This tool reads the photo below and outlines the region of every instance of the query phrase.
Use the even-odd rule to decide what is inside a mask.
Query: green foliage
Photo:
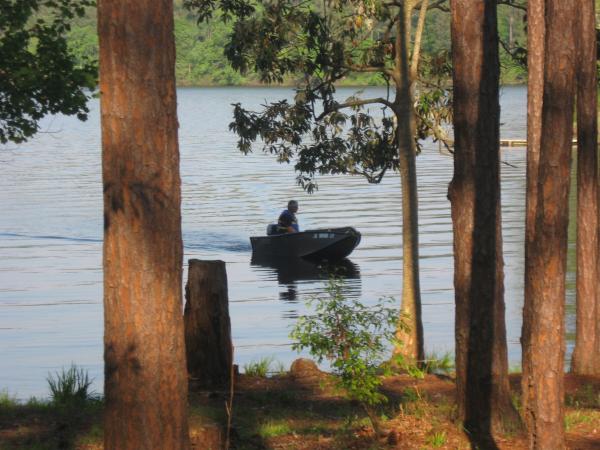
[[[567,394],[565,401],[566,405],[577,408],[591,408],[600,409],[600,389],[596,389],[593,384],[587,383],[580,387],[572,394]]]
[[[597,423],[600,418],[600,413],[596,411],[590,410],[577,410],[566,412],[564,419],[565,428],[568,433],[575,427],[582,424],[586,424]]]
[[[424,364],[423,370],[427,373],[434,374],[447,374],[454,370],[455,366],[453,358],[451,352],[447,352],[441,355],[437,355],[436,353],[427,354],[425,359]]]
[[[66,36],[71,31],[71,21],[85,13],[85,7],[93,4],[93,0],[0,0],[0,75],[0,143],[23,142],[38,131],[40,119],[47,114],[61,113],[75,116],[84,121],[87,117],[88,109],[86,105],[90,92],[96,85],[96,65],[81,55],[79,61],[68,48]]]
[[[427,372],[423,369],[412,363],[407,363],[405,359],[400,356],[396,356],[394,361],[398,369],[402,372],[404,372],[410,376],[416,379],[424,379]]]
[[[413,403],[421,400],[421,397],[419,391],[415,388],[414,388],[409,387],[404,389],[402,396],[402,401],[408,403]]]
[[[92,382],[89,378],[87,371],[72,364],[69,369],[66,370],[63,368],[60,373],[56,371],[55,375],[49,374],[47,378],[51,396],[51,401],[55,406],[64,407],[82,406],[88,401],[95,398],[94,394],[90,389]]]
[[[0,393],[0,409],[12,408],[18,405],[18,402],[15,396],[9,394],[7,390],[1,390]]]
[[[292,102],[285,100],[269,103],[259,112],[246,110],[241,104],[236,104],[230,129],[239,135],[238,148],[244,153],[251,152],[253,142],[261,141],[264,152],[273,154],[278,162],[289,163],[294,160],[298,183],[310,193],[317,188],[315,176],[321,174],[342,174],[363,175],[370,183],[379,183],[387,171],[399,169],[399,129],[406,131],[411,127],[397,127],[400,122],[409,120],[402,105],[409,101],[408,87],[404,90],[400,74],[408,57],[395,43],[395,22],[400,13],[394,4],[356,0],[328,0],[322,4],[308,1],[299,3],[287,0],[258,2],[252,14],[248,13],[255,5],[249,1],[243,14],[236,14],[231,35],[225,47],[225,53],[233,68],[243,74],[255,72],[263,83],[280,83],[288,79],[298,79],[296,94]],[[438,82],[443,72],[448,77],[448,64],[443,64],[429,71],[438,75],[421,84],[417,90],[419,98],[416,110],[417,134],[408,138],[418,142],[428,137],[438,140],[445,136],[441,125],[450,119],[451,92]],[[343,101],[335,97],[336,85],[350,76],[371,73],[382,84],[392,87],[384,97],[366,98],[359,92]],[[214,0],[187,0],[184,5],[198,13],[200,22],[208,17],[204,11],[216,8]],[[235,13],[226,0],[222,0],[221,9]],[[222,15],[223,20],[229,19],[229,15]],[[440,60],[432,57],[431,62]]]
[[[185,6],[199,14],[191,14],[184,6],[183,0],[175,0],[175,33],[177,52],[176,73],[178,84],[182,86],[217,85],[245,85],[261,83],[258,76],[252,69],[245,74],[241,74],[232,68],[224,54],[224,50],[232,33],[234,15],[239,14],[232,0],[228,1],[231,6],[224,15],[213,1],[209,9],[197,9],[200,3],[196,0],[185,1]],[[87,7],[85,16],[73,18],[70,23],[71,29],[66,35],[69,50],[79,65],[87,61],[96,61],[98,56],[98,44],[95,9]],[[450,51],[450,18],[449,13],[438,8],[428,12],[423,39],[422,55],[424,60],[432,60]],[[509,16],[513,10],[513,33],[516,45],[522,47],[525,42],[525,29],[522,11],[499,5],[499,33],[504,42],[509,43]],[[349,73],[335,84],[342,86],[363,86],[372,85],[385,86],[385,80],[376,73]],[[514,67],[514,63],[507,53],[502,52],[503,82],[518,82],[523,80],[524,70],[518,67]],[[303,77],[284,77],[284,83],[293,84]],[[240,0],[235,0],[242,9],[254,4],[243,4]],[[44,17],[48,13],[42,9],[38,14]],[[211,19],[197,23],[199,18],[206,19],[209,15]],[[314,3],[315,8],[320,8],[321,2]],[[373,30],[373,36],[377,35],[380,30]],[[222,21],[225,16],[228,20]]]
[[[271,366],[274,362],[274,359],[271,357],[265,357],[257,361],[253,361],[243,365],[244,373],[249,376],[262,377],[266,377],[270,371]]]
[[[297,350],[308,349],[309,353],[320,363],[324,360],[328,360],[334,373],[338,375],[336,383],[348,393],[349,397],[366,405],[375,405],[386,401],[385,396],[378,391],[380,385],[379,368],[388,350],[388,344],[394,341],[394,333],[398,319],[398,310],[386,306],[394,299],[383,299],[373,306],[366,306],[356,299],[347,299],[342,296],[342,280],[331,279],[326,289],[327,297],[314,297],[308,303],[314,310],[315,314],[300,317],[291,332],[291,337],[295,342],[291,348]]]
[[[427,374],[447,374],[454,369],[454,362],[451,354],[446,352],[443,356],[438,356],[434,353],[433,353],[426,356],[424,361],[419,365],[414,364],[412,361],[408,361],[400,354],[396,355],[389,361],[390,371],[398,371],[403,372],[416,379],[424,379]]]
[[[519,363],[517,363],[510,366],[508,372],[509,370],[509,374],[520,374],[522,371],[522,365]]]
[[[269,421],[264,423],[259,426],[258,434],[263,438],[271,438],[288,434],[292,433],[292,430],[288,424],[284,422],[278,421]]]
[[[427,442],[430,446],[430,448],[439,448],[443,447],[446,443],[447,439],[447,434],[443,431],[436,431],[429,435],[427,439]]]
[[[280,361],[275,361],[274,373],[277,375],[281,376],[286,374],[287,370],[285,365]]]

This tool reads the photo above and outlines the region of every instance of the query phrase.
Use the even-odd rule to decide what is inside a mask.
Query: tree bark
[[[418,226],[418,200],[416,174],[416,152],[414,138],[415,134],[413,117],[414,112],[412,99],[407,46],[408,38],[406,29],[411,16],[410,12],[400,7],[401,12],[398,22],[396,37],[396,58],[395,71],[396,93],[394,104],[394,109],[397,119],[396,139],[398,144],[400,175],[402,188],[403,260],[403,284],[401,314],[400,320],[406,323],[408,329],[399,328],[396,334],[397,339],[401,344],[394,349],[395,355],[402,355],[408,362],[421,364],[424,359],[424,348],[419,271]]]
[[[453,0],[451,4],[454,101],[454,133],[455,137],[454,176],[449,188],[454,236],[455,275],[454,279],[456,311],[455,318],[457,400],[459,416],[464,422],[474,448],[497,448],[493,438],[493,432],[500,432],[519,423],[519,417],[511,403],[508,379],[508,363],[504,311],[504,281],[501,227],[499,145],[499,65],[496,4],[495,0]]]
[[[104,449],[187,449],[189,445],[187,417],[187,374],[185,360],[182,306],[182,271],[181,204],[174,67],[173,2],[165,0],[100,0],[98,7],[98,28],[100,43],[100,77],[104,203],[104,314],[105,406]]]
[[[186,288],[186,301],[184,315],[185,338],[188,372],[196,381],[200,388],[228,387],[231,380],[232,351],[231,330],[228,303],[227,274],[224,261],[203,261],[192,259],[189,264],[188,282]]]
[[[586,375],[600,375],[600,345],[596,343],[600,338],[596,333],[596,324],[600,319],[600,301],[597,289],[600,275],[598,271],[598,221],[599,217],[598,198],[597,106],[596,43],[595,16],[595,5],[593,0],[577,0],[578,17],[577,32],[577,124],[578,140],[577,163],[577,251],[576,300],[577,304],[576,323],[576,341],[572,359],[572,371],[577,374]]]
[[[414,39],[410,70],[411,74],[411,82],[413,83],[417,79],[418,73],[422,40],[422,36],[424,31],[426,17],[428,5],[428,0],[422,0],[420,4],[419,15],[417,26]]]
[[[528,219],[526,237],[525,296],[522,341],[523,349],[523,410],[527,426],[530,449],[565,449],[564,426],[564,315],[568,212],[568,197],[570,177],[574,88],[574,60],[575,50],[574,33],[576,9],[574,3],[561,0],[546,0],[544,19],[532,15],[543,11],[541,7],[527,13],[530,20],[545,20],[543,80],[543,93],[538,170],[528,170],[528,187],[532,182],[537,185],[535,205],[528,204]]]

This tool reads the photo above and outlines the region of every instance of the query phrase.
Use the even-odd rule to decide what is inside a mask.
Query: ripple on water
[[[370,185],[358,177],[322,177],[316,194],[306,195],[296,184],[292,165],[279,165],[258,150],[244,158],[236,149],[236,139],[226,128],[231,120],[231,103],[240,102],[255,109],[266,100],[292,96],[288,89],[182,89],[178,91],[182,187],[182,215],[185,258],[226,260],[236,361],[241,364],[260,357],[273,356],[287,365],[296,355],[291,351],[288,335],[293,320],[306,312],[305,299],[323,294],[329,272],[310,265],[293,269],[252,264],[248,235],[263,235],[267,223],[274,222],[291,197],[300,201],[299,221],[302,229],[350,225],[360,230],[364,239],[346,263],[350,271],[345,278],[344,294],[371,302],[382,297],[400,298],[402,269],[401,194],[399,176],[390,173],[380,185]],[[89,121],[83,123],[61,116],[43,122],[43,130],[59,132],[43,134],[25,144],[0,151],[0,311],[0,386],[23,397],[46,394],[46,374],[74,362],[89,370],[95,381],[95,390],[102,391],[102,200],[98,106],[94,99]],[[421,273],[426,344],[429,351],[445,352],[453,349],[453,268],[451,222],[446,190],[452,175],[452,159],[439,153],[436,145],[426,145],[418,160]],[[522,294],[525,150],[513,149],[502,152],[503,210],[508,340],[511,365],[520,359],[519,339],[521,323]],[[525,135],[525,89],[516,87],[502,89],[502,137],[521,138]],[[340,88],[340,95],[346,97],[353,91]]]

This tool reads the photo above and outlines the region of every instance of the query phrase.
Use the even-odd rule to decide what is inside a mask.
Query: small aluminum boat
[[[349,255],[360,242],[361,234],[355,229],[351,227],[335,228],[308,230],[302,232],[278,234],[255,237],[250,237],[253,253],[253,258],[282,257],[288,258],[293,257],[315,260],[321,260],[334,261],[342,259]]]

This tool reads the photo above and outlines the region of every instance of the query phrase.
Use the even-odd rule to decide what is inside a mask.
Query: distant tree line
[[[254,72],[243,75],[231,68],[223,51],[228,41],[228,37],[232,30],[232,24],[216,20],[197,24],[197,17],[182,7],[182,1],[176,0],[175,5],[176,77],[178,86],[207,86],[246,85],[260,84],[259,78]],[[85,16],[75,21],[68,35],[68,44],[76,59],[82,61],[98,59],[98,40],[96,28],[96,10],[90,8]],[[450,14],[436,9],[428,15],[423,35],[422,50],[424,57],[429,58],[437,57],[450,51]],[[499,5],[498,26],[500,38],[507,49],[513,49],[526,44],[526,32],[523,20],[524,12],[507,6]],[[526,70],[514,61],[506,51],[500,53],[501,63],[501,80],[505,83],[524,83],[526,79]],[[385,84],[383,79],[375,74],[354,74],[337,82],[343,85],[381,85]],[[288,79],[285,84],[293,84],[296,80]]]

